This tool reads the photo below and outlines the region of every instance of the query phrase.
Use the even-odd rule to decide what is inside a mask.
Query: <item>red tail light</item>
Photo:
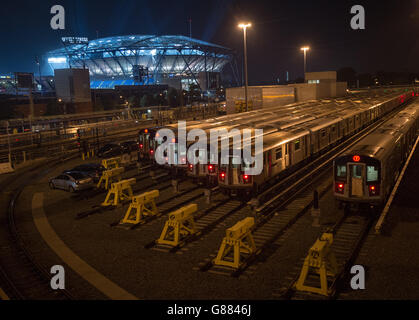
[[[141,149],[143,149],[143,144],[140,144],[139,147]]]
[[[154,150],[152,148],[150,151],[150,155],[153,155],[154,154]]]
[[[378,196],[379,194],[379,185],[369,185],[369,196]]]
[[[337,193],[344,194],[344,192],[345,184],[341,182],[336,182],[335,185],[335,192]]]
[[[213,173],[214,172],[214,168],[213,165],[208,165],[208,169],[209,173]]]
[[[226,173],[222,171],[220,174],[220,179],[221,181],[225,181],[225,179]]]
[[[193,171],[193,165],[191,163],[189,166],[189,170],[192,171]]]
[[[241,177],[243,177],[243,182],[246,183],[250,183],[250,176],[245,174]]]

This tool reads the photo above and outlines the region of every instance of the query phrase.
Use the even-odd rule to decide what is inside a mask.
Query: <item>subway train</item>
[[[419,103],[415,102],[396,115],[359,142],[334,161],[334,181],[333,190],[335,199],[339,202],[344,204],[351,203],[364,203],[373,206],[380,206],[384,204],[387,199],[414,144],[419,132]]]
[[[349,100],[342,100],[330,101],[330,100],[321,104],[316,104],[306,107],[298,113],[291,115],[286,115],[277,114],[269,120],[250,123],[252,128],[263,130],[263,135],[264,137],[276,132],[299,125],[311,122],[329,115],[335,114],[343,110],[358,108],[360,101],[356,102]],[[188,176],[192,177],[198,180],[206,182],[212,182],[218,177],[218,165],[215,165],[213,159],[209,159],[208,164],[199,164],[195,165],[189,164],[188,172]],[[221,155],[219,152],[218,157],[218,163],[221,163]],[[213,147],[213,142],[208,145]],[[249,129],[246,126],[245,129]]]
[[[298,110],[311,103],[314,101],[308,101],[301,103],[296,103],[285,106],[272,107],[268,109],[251,111],[241,114],[231,114],[203,120],[198,120],[188,121],[186,129],[188,132],[193,129],[198,127],[204,130],[209,130],[216,127],[240,125],[241,123],[265,116],[270,117],[274,116],[277,114],[290,114],[298,112]],[[164,128],[171,129],[176,135],[178,130],[178,125],[176,123],[160,127],[145,128],[139,131],[139,149],[141,159],[152,161],[154,158],[154,153],[157,148],[163,141],[156,135],[159,130]]]
[[[375,98],[365,92],[338,99],[325,99],[317,101],[314,100],[294,103],[284,106],[279,106],[263,109],[250,111],[245,113],[237,114],[233,114],[202,120],[188,121],[186,128],[187,132],[195,128],[199,128],[208,131],[213,128],[225,126],[226,129],[238,126],[245,123],[250,123],[255,120],[260,119],[270,119],[274,121],[280,118],[286,121],[285,116],[296,116],[299,114],[308,115],[312,115],[311,111],[316,109],[321,106],[330,106],[334,103],[346,103],[350,102],[354,104],[361,99],[366,103],[371,103],[369,102]],[[139,158],[145,161],[149,161],[153,162],[155,150],[163,142],[160,137],[156,136],[158,131],[163,127],[151,127],[139,130]],[[171,124],[164,127],[171,130],[176,134],[178,129],[176,124]],[[186,150],[179,151],[184,154],[186,159]],[[177,154],[177,146],[173,146]],[[182,165],[183,169],[189,166]],[[177,144],[176,140],[173,144]]]
[[[411,91],[401,93],[393,90],[387,93],[382,92],[373,96],[364,93],[342,98],[302,103],[296,103],[291,105],[259,110],[209,119],[202,121],[192,121],[187,123],[187,132],[196,127],[205,130],[225,128],[229,130],[233,128],[241,130],[245,129],[260,128],[264,130],[264,168],[262,174],[255,176],[251,176],[243,174],[246,165],[231,157],[228,165],[202,164],[195,165],[186,163],[174,165],[176,169],[185,169],[188,175],[194,178],[216,181],[220,187],[228,193],[234,193],[242,192],[247,193],[258,192],[275,181],[281,176],[317,154],[323,152],[329,147],[364,127],[402,103],[410,99],[415,94]],[[152,160],[156,148],[163,142],[160,137],[156,137],[159,128],[151,128],[139,131],[140,154],[142,158]],[[178,125],[165,126],[172,129],[176,134]],[[173,143],[173,148],[177,149],[177,137]],[[181,155],[186,155],[186,150],[181,150]],[[207,152],[214,145],[209,143]]]
[[[324,152],[342,140],[355,133],[403,103],[412,98],[412,92],[390,98],[373,105],[362,106],[345,110],[298,125],[264,136],[263,145],[263,170],[261,174],[253,176],[244,173],[249,165],[231,156],[227,165],[221,165],[218,174],[218,185],[225,193],[250,195],[259,193],[272,185],[310,159]],[[230,155],[234,154],[231,149]]]
[[[216,117],[203,120],[198,120],[188,121],[186,130],[189,131],[198,127],[204,130],[229,124],[238,125],[244,121],[248,121],[251,119],[259,118],[265,115],[271,116],[275,120],[278,116],[287,115],[295,115],[300,112],[308,112],[306,108],[310,106],[313,107],[329,103],[334,100],[323,99],[318,101],[314,100],[293,103],[285,106],[276,106],[263,109],[255,110],[239,114],[233,114]],[[140,147],[139,154],[141,159],[151,161],[154,157],[154,152],[162,141],[156,135],[159,130],[165,128],[171,129],[173,132],[177,133],[177,123],[159,127],[151,127],[140,130],[138,134],[139,146]],[[372,99],[365,91],[350,97],[340,98],[347,100],[368,99]]]

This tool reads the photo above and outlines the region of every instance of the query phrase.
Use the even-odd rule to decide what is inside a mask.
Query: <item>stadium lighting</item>
[[[306,69],[306,55],[308,50],[309,52],[310,48],[307,46],[305,46],[300,49],[300,50],[304,52],[304,75],[305,77]]]
[[[237,26],[243,29],[244,41],[244,49],[245,75],[245,101],[246,113],[248,110],[248,80],[247,61],[247,31],[246,33],[247,28],[251,27],[251,23],[242,23]]]
[[[48,63],[66,63],[67,61],[66,57],[50,57],[52,58],[48,58]]]

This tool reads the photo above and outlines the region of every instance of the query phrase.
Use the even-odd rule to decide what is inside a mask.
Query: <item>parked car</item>
[[[71,172],[79,172],[93,179],[94,182],[97,182],[100,178],[104,170],[105,172],[105,167],[99,164],[95,163],[89,163],[87,164],[82,164],[73,168],[74,169],[68,170]]]
[[[97,155],[98,157],[102,158],[106,158],[118,156],[122,154],[123,153],[123,149],[120,145],[116,144],[106,144],[106,145],[99,149]]]
[[[93,179],[88,176],[83,174],[79,172],[65,172],[56,177],[49,180],[49,185],[51,189],[61,189],[70,192],[74,192],[88,189],[93,187]]]

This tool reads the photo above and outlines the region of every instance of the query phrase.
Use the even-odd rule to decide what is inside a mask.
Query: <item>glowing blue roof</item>
[[[187,77],[196,76],[200,71],[221,72],[224,66],[233,59],[233,51],[225,47],[180,35],[166,35],[162,36],[146,35],[126,35],[92,40],[85,44],[77,44],[65,45],[61,48],[47,53],[48,62],[52,69],[85,67],[89,68],[91,76],[97,79],[112,77],[127,79],[132,78],[132,71],[134,66],[142,66],[157,79],[157,75],[164,74],[177,77]]]

